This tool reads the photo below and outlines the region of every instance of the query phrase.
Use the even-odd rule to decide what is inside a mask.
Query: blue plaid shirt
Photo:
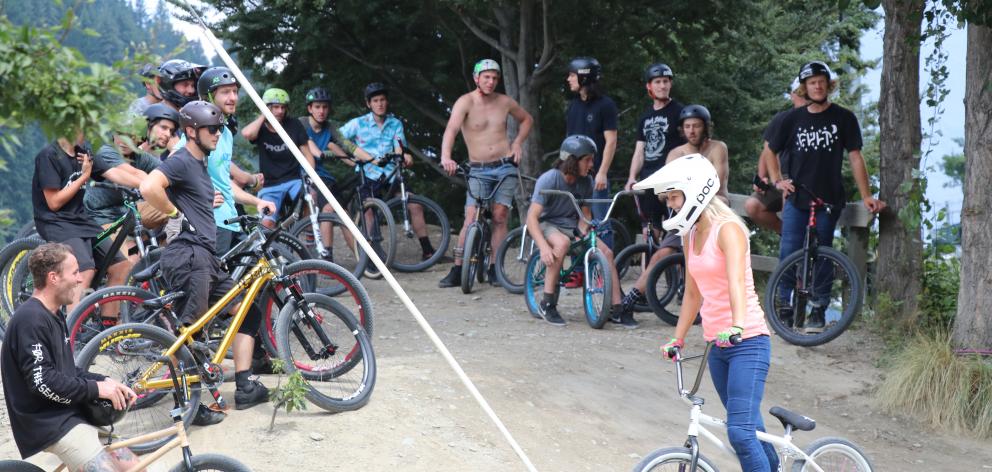
[[[369,113],[352,119],[343,125],[340,129],[341,134],[374,157],[379,158],[394,151],[398,142],[406,144],[402,122],[393,115],[388,114],[381,128],[375,121],[373,113]],[[395,168],[395,164],[391,163],[384,168],[376,166],[364,166],[366,178],[374,180],[391,173]]]

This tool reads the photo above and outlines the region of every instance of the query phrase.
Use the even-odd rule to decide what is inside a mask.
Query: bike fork
[[[408,237],[412,237],[412,231],[410,222],[408,206],[409,198],[405,189],[405,183],[401,181],[400,184],[400,191],[402,207],[403,217],[403,226],[404,234]]]

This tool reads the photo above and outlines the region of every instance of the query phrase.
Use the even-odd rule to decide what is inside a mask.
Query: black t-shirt
[[[115,146],[103,145],[93,158],[93,168],[92,172],[93,180],[102,182],[106,180],[103,175],[109,170],[124,164],[129,164],[138,169],[148,173],[157,168],[161,161],[158,157],[139,151],[128,157],[124,157]],[[84,198],[84,204],[88,215],[100,224],[108,224],[113,222],[125,212],[123,199],[119,191],[109,188],[97,186],[92,186],[87,188]]]
[[[686,142],[678,130],[678,121],[683,105],[673,99],[664,107],[657,110],[650,104],[638,120],[638,131],[637,140],[645,142],[644,151],[644,163],[639,174],[640,179],[646,178],[663,166],[670,151]]]
[[[569,101],[566,113],[566,136],[581,135],[590,137],[597,144],[597,151],[593,171],[598,171],[603,158],[603,152],[605,145],[604,131],[617,130],[618,114],[617,107],[614,101],[608,96],[603,96],[594,100],[584,101],[578,97]]]
[[[268,187],[294,180],[299,179],[301,175],[300,165],[286,145],[276,132],[270,131],[263,123],[255,140],[251,141],[258,149],[260,170],[264,177],[264,186]],[[296,119],[288,118],[280,122],[288,135],[297,146],[302,148],[307,142],[309,138],[301,123]]]
[[[214,197],[214,189],[204,161],[196,160],[184,146],[172,154],[157,167],[168,178],[169,186],[166,190],[170,200],[183,214],[186,221],[183,225],[180,233],[170,244],[184,243],[202,246],[214,252],[217,231],[212,208]]]
[[[774,152],[788,151],[789,155],[788,167],[783,167],[783,173],[789,176],[795,182],[804,184],[815,193],[829,203],[840,205],[845,204],[846,196],[842,174],[842,168],[845,150],[849,152],[861,149],[863,142],[860,128],[857,118],[851,111],[832,103],[827,109],[819,113],[810,113],[807,106],[788,111],[769,142],[769,148]],[[798,190],[794,195],[793,204],[800,208],[809,206],[809,193]]]
[[[776,133],[782,125],[783,120],[793,109],[788,109],[776,113],[765,129],[762,136],[763,140],[770,144]],[[787,173],[789,158],[789,149],[784,149],[778,152],[778,157],[780,165],[780,169],[783,174]]]
[[[85,188],[81,188],[70,200],[57,211],[51,211],[44,196],[44,189],[62,189],[81,175],[81,165],[74,156],[67,155],[57,143],[52,143],[40,151],[35,158],[35,166],[32,184],[32,199],[34,220],[39,234],[47,241],[60,242],[75,238],[94,238],[103,229],[88,217],[84,209],[84,200]]]
[[[19,306],[10,319],[0,353],[0,371],[10,424],[15,442],[22,457],[34,455],[59,440],[74,427],[86,422],[78,409],[78,403],[95,400],[98,396],[97,381],[105,379],[103,375],[83,372],[75,366],[64,317],[60,314],[53,314],[37,299],[32,297]]]

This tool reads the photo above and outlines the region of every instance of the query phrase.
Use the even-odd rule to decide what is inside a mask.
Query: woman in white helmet
[[[708,364],[714,385],[727,412],[728,437],[745,472],[778,470],[778,459],[772,445],[758,441],[755,430],[764,431],[760,406],[769,366],[770,354],[769,334],[754,286],[750,261],[748,232],[744,224],[726,204],[714,198],[721,185],[716,168],[701,154],[691,154],[669,163],[661,169],[634,185],[634,189],[648,189],[667,201],[668,207],[677,213],[662,223],[665,230],[676,230],[683,238],[687,270],[684,296],[674,337],[661,348],[667,357],[673,357],[673,348],[683,346],[685,337],[697,316],[702,316],[703,337],[708,341],[715,341],[718,348],[711,353]]]

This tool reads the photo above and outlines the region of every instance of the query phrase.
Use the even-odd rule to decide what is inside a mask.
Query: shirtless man
[[[699,153],[708,158],[717,170],[721,182],[728,182],[729,176],[729,164],[728,149],[725,143],[711,138],[711,117],[709,112],[703,105],[687,105],[681,112],[679,118],[679,129],[687,143],[672,149],[667,157],[666,164],[688,154]],[[729,205],[729,193],[726,185],[722,185],[716,196]]]
[[[471,192],[467,192],[464,221],[454,253],[454,265],[449,273],[439,283],[440,288],[460,286],[462,259],[466,229],[476,218],[477,204],[472,195],[488,196],[501,178],[509,176],[494,194],[493,219],[494,226],[491,241],[493,255],[507,233],[507,221],[517,184],[515,168],[522,156],[522,146],[532,127],[533,119],[514,99],[495,91],[500,79],[500,66],[495,60],[484,59],[475,64],[473,74],[477,89],[461,96],[454,105],[442,140],[441,163],[448,175],[454,175],[458,167],[451,156],[455,139],[460,131],[468,149],[471,174],[468,180]],[[516,139],[510,144],[506,131],[507,115],[516,119],[519,125]],[[492,264],[488,267],[490,283],[495,283],[495,270]]]

